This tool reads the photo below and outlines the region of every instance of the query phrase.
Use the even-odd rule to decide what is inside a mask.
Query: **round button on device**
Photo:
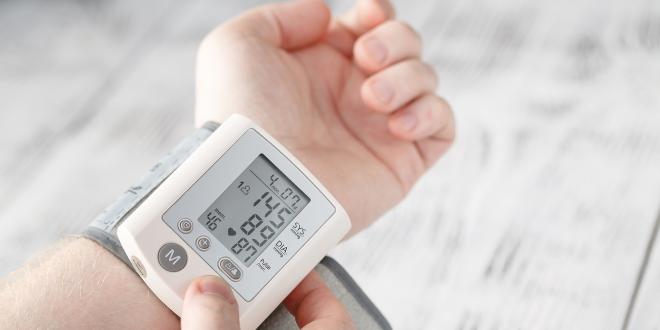
[[[172,272],[177,272],[181,270],[186,266],[187,262],[187,254],[184,248],[179,245],[175,243],[166,243],[159,249],[158,254],[158,261],[161,267],[167,271]]]
[[[210,248],[211,242],[207,236],[199,236],[196,240],[196,245],[198,249],[202,251],[206,251]]]
[[[222,257],[218,262],[218,267],[233,281],[239,281],[242,276],[242,272],[240,269],[233,261],[226,257]]]
[[[187,234],[191,232],[193,224],[192,224],[191,220],[187,219],[188,218],[184,218],[179,220],[177,226],[180,232]]]

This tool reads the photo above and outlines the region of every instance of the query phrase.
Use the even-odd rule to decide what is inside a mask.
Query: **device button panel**
[[[240,280],[242,276],[242,272],[238,266],[230,259],[226,257],[222,257],[218,262],[218,265],[219,269],[223,271],[229,278],[230,280],[234,281],[238,281]]]
[[[158,254],[158,261],[161,267],[167,271],[172,272],[177,272],[181,270],[186,266],[187,262],[187,253],[183,247],[175,243],[166,243],[159,249]]]

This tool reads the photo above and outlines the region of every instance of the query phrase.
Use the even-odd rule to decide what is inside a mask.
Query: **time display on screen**
[[[269,160],[261,153],[208,208],[198,219],[210,232],[248,268],[269,245],[305,207],[311,200],[295,185]]]

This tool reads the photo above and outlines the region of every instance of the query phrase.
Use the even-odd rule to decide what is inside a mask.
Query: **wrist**
[[[153,295],[139,277],[121,261],[102,247],[87,239],[78,238],[63,242],[51,250],[43,257],[11,275],[0,291],[0,300],[7,319],[0,323],[29,328],[51,327],[60,328],[96,328],[101,327],[124,328],[178,328],[178,318]]]
[[[160,329],[179,328],[179,318],[167,308],[150,290],[138,275],[123,262],[103,247],[88,239],[78,239],[72,243],[72,249],[78,250],[83,256],[81,260],[87,263],[80,266],[81,272],[89,275],[81,275],[82,280],[81,289],[86,289],[91,291],[88,296],[91,302],[104,302],[87,315],[97,320],[99,326],[113,324],[120,328],[155,328]]]

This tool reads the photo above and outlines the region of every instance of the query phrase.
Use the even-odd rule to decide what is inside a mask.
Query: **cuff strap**
[[[146,198],[209,137],[221,124],[213,122],[206,122],[203,126],[197,129],[194,133],[187,137],[177,145],[142,177],[137,184],[132,186],[95,218],[87,229],[83,232],[82,236],[94,241],[109,251],[133,269],[132,265],[125,253],[116,235],[117,228],[136,207]]]

